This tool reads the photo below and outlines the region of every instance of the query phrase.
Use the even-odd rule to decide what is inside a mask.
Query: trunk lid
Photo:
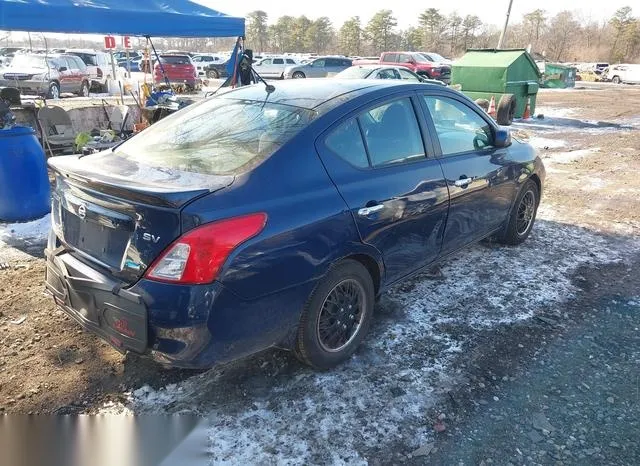
[[[54,231],[60,242],[66,246],[79,258],[90,261],[105,269],[113,276],[130,283],[137,281],[155,258],[181,234],[180,212],[184,206],[196,199],[233,184],[234,176],[207,175],[166,168],[149,166],[119,157],[109,151],[87,156],[70,156],[51,158],[49,164],[56,176],[56,184],[52,196],[52,222]]]

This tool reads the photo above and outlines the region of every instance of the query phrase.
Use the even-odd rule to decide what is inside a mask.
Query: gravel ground
[[[640,89],[613,86],[541,93],[539,111],[547,117],[515,124],[517,136],[528,140],[540,150],[548,170],[546,192],[532,237],[520,247],[505,247],[487,242],[472,247],[441,265],[441,275],[416,277],[386,294],[376,308],[377,317],[364,346],[351,361],[327,373],[315,373],[285,353],[270,351],[204,372],[163,371],[145,359],[120,355],[92,336],[82,332],[42,295],[42,259],[37,258],[38,238],[17,226],[0,227],[0,261],[10,264],[0,274],[0,410],[11,413],[100,413],[107,414],[196,413],[207,420],[206,454],[212,464],[640,464],[639,428],[640,248],[640,194],[636,174],[640,168],[640,116],[637,109]]]

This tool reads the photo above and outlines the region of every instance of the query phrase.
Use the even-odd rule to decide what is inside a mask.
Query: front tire
[[[351,357],[365,337],[371,323],[375,298],[374,284],[370,274],[361,263],[347,259],[333,266],[312,292],[303,311],[298,330],[295,354],[301,361],[317,369],[325,370],[335,366]]]
[[[305,74],[303,72],[297,71],[293,73],[292,78],[295,79],[302,79],[306,78]]]
[[[612,83],[615,84],[621,84],[621,80],[619,76],[614,76],[612,79]]]
[[[219,78],[219,74],[217,70],[210,70],[206,71],[206,77],[210,79],[217,79]]]
[[[49,87],[49,90],[47,94],[47,98],[56,100],[60,98],[60,88],[58,84],[54,82],[52,82]]]
[[[504,244],[511,245],[518,245],[525,241],[531,233],[535,220],[540,199],[540,194],[537,184],[532,180],[528,180],[522,187],[515,202],[509,217],[508,222],[503,233],[498,237],[498,241]]]

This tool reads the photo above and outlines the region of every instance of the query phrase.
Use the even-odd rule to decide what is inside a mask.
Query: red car
[[[154,83],[159,84],[166,83],[165,78],[165,74],[171,84],[184,84],[191,89],[195,89],[199,83],[199,79],[197,75],[197,71],[195,66],[188,55],[167,54],[165,55],[160,55],[159,60],[154,67]]]
[[[428,78],[442,81],[446,83],[450,83],[451,65],[431,61],[423,54],[416,52],[384,52],[380,58],[380,64],[390,66],[403,66],[408,68],[417,74]]]

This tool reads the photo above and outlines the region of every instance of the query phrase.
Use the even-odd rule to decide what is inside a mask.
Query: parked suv
[[[283,78],[288,79],[331,77],[340,72],[352,66],[352,59],[344,57],[336,57],[329,56],[317,58],[308,64],[286,67]],[[260,73],[259,68],[257,71]]]
[[[86,65],[90,80],[91,88],[92,88],[100,92],[105,90],[107,86],[107,80],[112,78],[112,69],[110,57],[107,53],[93,50],[81,49],[68,49],[65,53],[72,55],[78,56]]]
[[[432,61],[422,53],[416,52],[386,52],[381,55],[380,64],[395,66],[403,66],[420,75],[426,76],[427,78],[440,80],[448,84],[450,82],[451,66]]]
[[[640,64],[620,64],[616,65],[612,65],[608,70],[605,78],[615,84],[627,83],[632,84],[640,84]]]
[[[166,82],[162,70],[171,84],[184,84],[191,89],[195,89],[199,81],[196,69],[189,55],[174,55],[164,54],[159,56],[159,62],[154,65],[154,82],[157,84],[162,84]]]
[[[208,66],[215,63],[220,64],[224,62],[222,58],[216,55],[206,54],[199,54],[192,57],[192,61],[196,67],[199,76],[206,76],[206,71]]]
[[[34,94],[56,99],[60,97],[61,93],[74,93],[81,96],[89,97],[90,80],[87,68],[83,61],[78,56],[67,54],[50,55],[32,54],[17,54],[13,59],[10,66],[3,71],[0,81],[0,87],[16,87],[24,94]]]
[[[274,56],[265,58],[253,65],[255,69],[262,77],[269,78],[283,78],[285,70],[287,67],[299,65],[299,63],[294,57]]]

